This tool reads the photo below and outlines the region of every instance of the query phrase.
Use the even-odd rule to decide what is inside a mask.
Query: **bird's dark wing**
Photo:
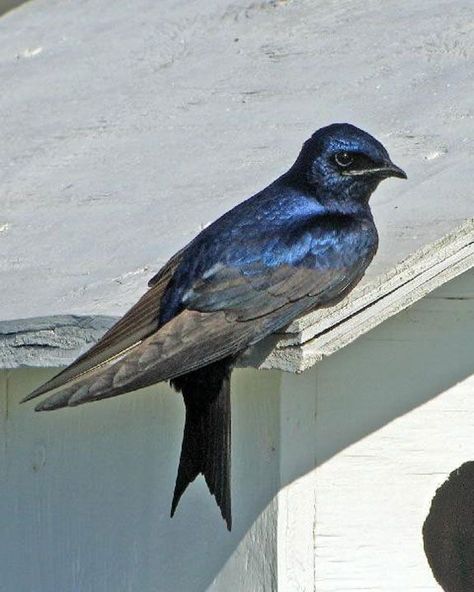
[[[179,376],[238,352],[288,324],[295,318],[316,306],[321,295],[329,290],[344,289],[348,284],[347,270],[342,269],[332,270],[296,269],[289,266],[279,266],[271,270],[267,269],[265,279],[256,275],[246,277],[237,269],[222,268],[205,289],[206,280],[197,283],[187,298],[187,307],[196,306],[193,310],[187,308],[153,334],[110,364],[97,367],[69,386],[48,398],[37,406],[37,410],[49,410],[114,396]]]
[[[342,267],[334,268],[316,269],[286,265],[280,265],[271,268],[265,267],[259,263],[253,263],[238,270],[233,268],[223,266],[216,269],[204,279],[198,280],[184,296],[183,303],[187,308],[203,312],[225,311],[228,318],[240,322],[252,321],[276,312],[283,307],[307,298],[313,300],[316,306],[321,295],[327,298],[345,290],[348,285],[352,283],[357,273],[355,269],[350,270]]]
[[[69,366],[30,394],[25,400],[33,398],[61,386],[87,372],[106,363],[139,343],[145,338],[157,330],[161,299],[170,279],[179,263],[182,251],[180,251],[170,259],[160,271],[149,282],[150,288],[130,310],[114,325],[109,329],[95,345],[76,360]]]

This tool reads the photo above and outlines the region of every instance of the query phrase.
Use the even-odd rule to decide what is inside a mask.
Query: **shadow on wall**
[[[139,590],[143,592],[217,589],[224,573],[227,589],[255,589],[256,581],[261,583],[261,589],[275,589],[276,576],[276,538],[275,495],[283,486],[313,469],[316,457],[321,464],[352,443],[429,400],[472,373],[472,339],[474,324],[472,301],[443,297],[446,287],[385,323],[301,376],[251,370],[236,370],[233,382],[233,454],[232,481],[234,529],[229,534],[201,478],[193,483],[183,498],[173,521],[168,517],[179,454],[184,413],[181,399],[165,385],[78,408],[35,415],[31,405],[18,405],[19,398],[54,372],[42,370],[14,370],[4,374],[1,400],[7,462],[1,476],[0,514],[7,522],[0,535],[0,556],[4,558],[2,573],[10,590]],[[291,402],[302,417],[317,405],[318,416],[309,415],[305,426],[294,423],[290,435],[284,423],[292,417]],[[450,283],[450,294],[462,293],[473,279],[466,274]]]

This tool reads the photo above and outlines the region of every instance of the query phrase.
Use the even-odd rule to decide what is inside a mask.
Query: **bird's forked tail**
[[[171,509],[171,516],[173,516],[180,499],[188,485],[201,473],[204,477],[211,493],[215,498],[229,531],[232,523],[231,510],[230,474],[231,464],[231,419],[230,386],[231,363],[227,360],[223,360],[178,378],[172,381],[173,386],[182,392],[186,408],[186,416],[180,460]]]

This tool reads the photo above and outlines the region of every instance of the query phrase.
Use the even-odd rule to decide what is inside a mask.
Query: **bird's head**
[[[387,151],[382,144],[369,134],[350,124],[344,123],[331,125],[320,129],[305,143],[297,160],[291,170],[301,181],[315,189],[319,194],[323,189],[330,195],[338,199],[346,199],[367,201],[371,194],[382,180],[390,177],[407,178],[405,172],[391,161]]]

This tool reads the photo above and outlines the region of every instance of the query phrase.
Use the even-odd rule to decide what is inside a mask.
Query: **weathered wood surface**
[[[350,121],[377,135],[389,148],[394,160],[408,171],[409,182],[386,182],[372,200],[382,245],[366,280],[381,283],[401,260],[452,232],[473,215],[471,182],[473,121],[471,100],[472,4],[467,0],[425,0],[417,2],[325,2],[272,0],[252,3],[209,0],[200,3],[142,0],[71,2],[34,0],[0,18],[0,72],[3,82],[0,97],[0,145],[2,157],[0,183],[0,321],[41,318],[20,326],[24,345],[0,356],[1,364],[63,364],[84,347],[91,334],[87,323],[80,343],[82,317],[116,316],[124,312],[145,289],[147,280],[170,255],[219,214],[268,183],[293,161],[303,140],[315,129],[332,121]],[[39,328],[45,317],[62,325],[62,340]],[[303,320],[296,330],[317,333],[317,319]],[[36,350],[35,362],[26,350],[28,343]]]

